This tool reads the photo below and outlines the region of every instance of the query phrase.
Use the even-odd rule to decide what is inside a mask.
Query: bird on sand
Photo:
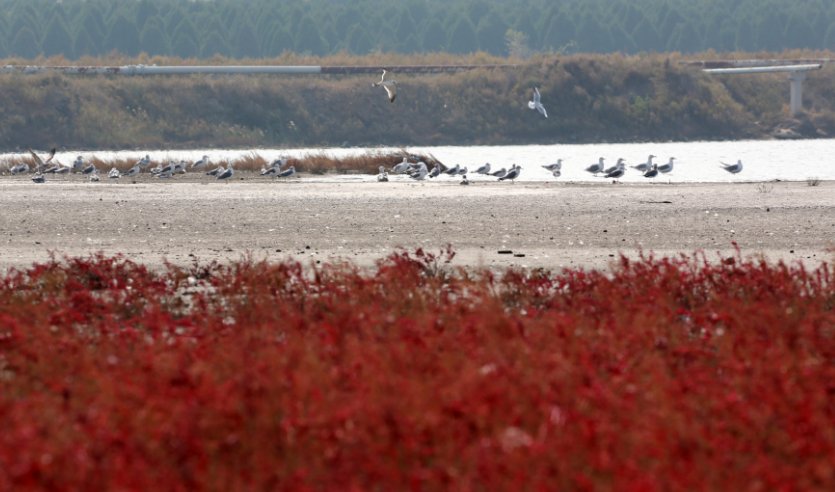
[[[728,164],[723,162],[719,162],[724,170],[729,172],[733,174],[739,173],[743,169],[743,165],[741,161],[742,160],[738,160],[736,164]]]
[[[672,172],[674,163],[675,157],[670,157],[668,163],[658,166],[658,171],[662,173],[667,173]]]

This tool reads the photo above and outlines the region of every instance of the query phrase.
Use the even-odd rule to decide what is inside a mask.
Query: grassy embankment
[[[372,76],[289,77],[269,76],[157,76],[139,77],[0,74],[0,150],[58,147],[64,149],[235,148],[296,146],[486,144],[763,138],[787,119],[788,85],[784,74],[737,76],[711,76],[679,63],[686,60],[723,57],[751,58],[754,54],[710,54],[687,58],[674,54],[630,56],[610,55],[539,56],[524,61],[479,55],[459,56],[440,54],[419,56],[381,55],[362,57],[339,56],[317,59],[288,56],[267,60],[182,60],[162,58],[115,58],[79,60],[78,64],[118,64],[141,63],[174,64],[355,64],[359,65],[521,63],[521,69],[479,70],[455,74],[421,75],[393,74],[399,83],[398,101],[390,105],[379,88],[371,88]],[[830,83],[833,67],[811,75],[805,85],[805,136],[835,133],[835,90]],[[551,118],[543,119],[525,106],[533,86],[539,86]],[[3,60],[2,64],[67,64],[63,59]],[[797,58],[832,54],[794,52],[757,56]]]

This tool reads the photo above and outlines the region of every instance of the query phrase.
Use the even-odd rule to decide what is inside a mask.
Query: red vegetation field
[[[117,490],[600,490],[832,490],[835,477],[835,278],[826,263],[814,270],[730,258],[708,263],[702,256],[622,262],[608,271],[507,271],[500,275],[454,269],[445,263],[449,252],[436,256],[420,252],[392,254],[370,272],[347,265],[264,264],[250,261],[153,272],[120,257],[71,258],[4,274],[0,286],[0,489]]]

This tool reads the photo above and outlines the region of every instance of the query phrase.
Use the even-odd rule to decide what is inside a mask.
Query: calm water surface
[[[572,145],[475,146],[408,147],[409,152],[432,154],[446,164],[465,166],[471,171],[488,161],[494,170],[503,167],[509,168],[514,163],[522,166],[521,181],[555,181],[552,175],[540,166],[563,158],[563,171],[559,181],[601,182],[606,181],[583,170],[603,156],[607,166],[614,165],[621,156],[630,165],[645,162],[649,154],[654,154],[659,165],[667,162],[670,157],[676,157],[673,173],[658,176],[655,181],[670,182],[729,182],[736,181],[803,180],[814,177],[824,180],[835,180],[835,140],[830,139],[814,140],[635,143],[609,143]],[[82,151],[59,153],[57,158],[68,165],[77,155],[95,156],[101,159],[137,159],[148,152],[154,160],[181,159],[192,161],[206,154],[216,163],[234,159],[254,153],[270,160],[279,156],[303,157],[311,153],[324,153],[336,157],[395,150],[400,148],[315,148],[281,149],[168,151],[160,150],[107,152],[101,151],[90,152]],[[372,175],[327,175],[304,178],[319,181],[355,181],[374,180]],[[721,169],[718,162],[735,163],[739,158],[743,161],[744,171],[733,176]],[[623,182],[642,182],[651,181],[629,168]],[[1,154],[0,159],[6,160],[18,158],[22,154]],[[469,173],[471,180],[493,179]]]

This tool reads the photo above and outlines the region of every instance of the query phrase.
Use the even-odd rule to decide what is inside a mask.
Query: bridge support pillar
[[[792,71],[789,76],[790,84],[790,112],[792,116],[796,116],[802,109],[802,84],[806,77],[806,73],[799,71]]]

